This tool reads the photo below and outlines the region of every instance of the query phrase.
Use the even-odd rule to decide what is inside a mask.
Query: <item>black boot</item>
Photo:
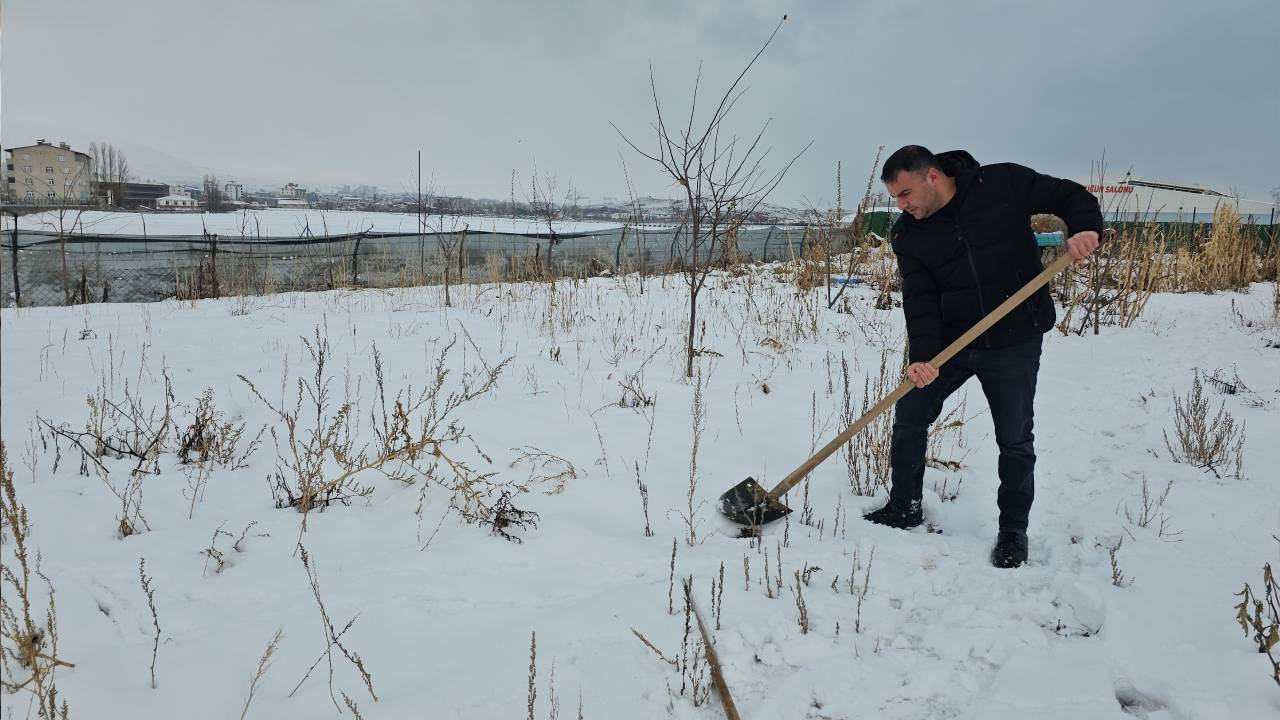
[[[891,499],[884,507],[866,514],[862,517],[870,522],[900,529],[910,529],[923,524],[923,512],[920,500],[908,501],[898,501]]]
[[[1025,563],[1028,556],[1028,541],[1025,532],[1001,530],[998,535],[995,546],[991,554],[991,563],[998,568],[1015,568]]]

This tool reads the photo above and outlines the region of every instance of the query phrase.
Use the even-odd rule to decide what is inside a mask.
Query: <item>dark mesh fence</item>
[[[61,235],[47,231],[7,231],[0,249],[0,292],[5,306],[36,306],[99,302],[135,302],[353,287],[399,287],[443,282],[447,266],[451,281],[483,282],[598,273],[602,271],[662,270],[684,261],[684,240],[671,230],[620,229],[555,237],[480,232],[414,235],[369,232],[304,238],[254,238],[202,236]],[[789,259],[803,255],[806,236],[803,228],[767,227],[740,230],[733,247],[717,246],[716,260],[728,249],[748,260]]]
[[[686,260],[684,242],[671,228],[626,228],[556,236],[486,232],[409,234],[368,231],[357,233],[299,237],[183,236],[100,234],[62,234],[47,230],[7,230],[0,244],[0,304],[6,307],[59,305],[92,302],[139,302],[357,287],[404,287],[444,282],[447,269],[450,282],[487,282],[598,274],[606,270],[621,272],[670,270]],[[802,257],[811,238],[802,227],[774,226],[741,229],[732,243],[718,243],[713,259],[772,260]],[[1209,224],[1157,223],[1166,251],[1196,244],[1209,234]],[[1272,251],[1276,225],[1248,222],[1241,229],[1255,239],[1263,256]],[[884,236],[891,217],[873,213],[866,229]],[[1118,220],[1110,225],[1122,230],[1127,224]],[[699,262],[707,260],[701,249]]]

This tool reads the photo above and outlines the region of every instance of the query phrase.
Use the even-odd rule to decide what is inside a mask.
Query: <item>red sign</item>
[[[1104,189],[1103,185],[1091,184],[1086,187],[1088,191],[1096,194],[1101,192],[1112,193],[1133,193],[1133,187],[1129,185],[1106,185]]]

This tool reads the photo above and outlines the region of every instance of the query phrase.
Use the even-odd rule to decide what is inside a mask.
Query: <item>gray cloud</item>
[[[295,180],[313,185],[375,183],[392,189],[411,186],[417,149],[440,190],[476,196],[506,197],[514,170],[526,179],[534,164],[593,197],[625,194],[619,151],[641,193],[674,194],[653,167],[624,147],[608,122],[651,145],[650,61],[668,112],[683,112],[701,59],[705,107],[750,57],[785,11],[791,18],[748,79],[749,90],[732,115],[732,128],[745,135],[772,118],[768,135],[775,167],[812,139],[814,143],[774,198],[782,202],[825,203],[833,199],[835,162],[844,161],[846,195],[863,183],[877,147],[919,142],[938,150],[964,146],[984,161],[1014,160],[1060,176],[1085,177],[1105,148],[1110,173],[1205,184],[1263,199],[1280,181],[1280,93],[1274,44],[1280,5],[1270,0],[1238,0],[1215,3],[1115,2],[1028,3],[999,0],[862,2],[676,1],[515,3],[478,0],[473,2],[224,0],[219,2],[51,0],[7,3],[3,50],[3,141],[24,144],[36,139],[106,140],[147,149],[134,155],[135,171],[155,176],[212,169],[225,177]]]

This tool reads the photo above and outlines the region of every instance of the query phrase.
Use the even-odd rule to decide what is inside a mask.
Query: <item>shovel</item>
[[[749,477],[720,496],[719,511],[730,520],[741,525],[757,528],[780,519],[792,512],[780,499],[822,462],[915,387],[914,381],[904,380],[898,387],[849,427],[788,475],[771,490],[766,491],[757,481]],[[1056,275],[1072,263],[1072,257],[1064,252],[1057,260],[983,318],[963,335],[948,346],[929,362],[933,367],[940,368],[957,353],[990,328],[1012,309],[1026,300]],[[747,530],[743,534],[756,534]]]

